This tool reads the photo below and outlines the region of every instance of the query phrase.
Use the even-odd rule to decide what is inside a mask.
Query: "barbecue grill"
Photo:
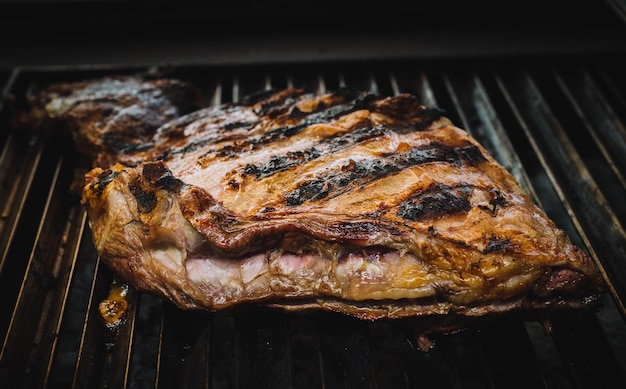
[[[518,17],[532,17],[535,23],[508,25],[509,19],[461,33],[470,20],[477,25],[489,20],[480,7],[474,9],[447,1],[429,7],[413,5],[405,15],[397,12],[400,6],[358,12],[348,28],[267,43],[274,33],[229,36],[240,48],[197,39],[183,48],[165,39],[161,50],[153,50],[165,33],[123,38],[131,28],[148,28],[184,16],[192,21],[168,24],[172,31],[185,27],[198,38],[203,27],[193,24],[201,19],[168,2],[129,1],[127,11],[117,17],[122,2],[38,2],[34,8],[7,1],[1,21],[4,37],[15,27],[53,27],[47,47],[23,35],[1,47],[8,55],[0,60],[0,211],[0,387],[53,388],[69,387],[299,388],[626,388],[626,71],[626,3],[617,1],[596,2],[592,8],[560,10],[560,24],[553,13],[512,6]],[[425,105],[443,108],[454,123],[469,131],[518,179],[523,188],[574,241],[589,252],[610,285],[601,311],[554,316],[547,321],[510,316],[479,320],[460,331],[420,337],[420,322],[412,319],[368,321],[322,312],[290,313],[258,307],[214,313],[183,311],[153,296],[129,290],[130,308],[125,322],[114,334],[101,324],[97,305],[119,281],[98,259],[79,198],[82,176],[88,169],[66,134],[14,133],[8,130],[12,112],[24,97],[53,82],[149,71],[154,67],[200,86],[208,106],[237,100],[262,89],[302,86],[324,92],[348,85],[387,95],[409,92],[417,94]],[[274,14],[262,3],[251,2],[237,11],[279,20],[297,14],[279,2],[272,3]],[[103,20],[115,16],[117,36],[100,31],[108,23],[75,18],[90,5],[99,10]],[[380,28],[355,39],[359,17],[381,17]],[[311,16],[337,23],[342,8],[324,8]],[[446,19],[419,24],[408,31],[386,27],[415,20],[418,9],[422,20]],[[54,41],[86,27],[95,22],[93,30],[72,42]],[[227,21],[242,23],[233,7],[224,6],[217,13]],[[435,28],[447,20],[463,27],[447,33]],[[115,43],[123,46],[114,58],[106,49]],[[286,25],[295,29],[301,18]],[[134,19],[144,11],[149,18]],[[478,36],[483,40],[466,45]]]

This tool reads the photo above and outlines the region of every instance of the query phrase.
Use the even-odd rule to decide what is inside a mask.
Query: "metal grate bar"
[[[30,356],[28,352],[19,352],[19,350],[30,350],[32,345],[37,346],[39,342],[33,340],[37,331],[37,322],[25,319],[33,308],[37,309],[38,305],[26,307],[22,304],[23,300],[32,298],[41,302],[43,296],[41,287],[45,287],[46,281],[49,277],[43,263],[43,259],[38,257],[37,245],[40,238],[42,228],[45,221],[41,217],[34,233],[33,243],[30,249],[30,255],[20,259],[24,264],[24,275],[20,284],[15,284],[16,301],[8,324],[8,328],[0,355],[0,360],[4,361],[2,365],[2,372],[5,376],[9,373],[13,373],[16,378],[21,380],[28,376],[29,364],[28,360]],[[53,191],[51,189],[45,197],[42,212],[44,216],[48,211]],[[53,172],[52,187],[57,178],[60,166],[60,160]],[[18,371],[22,374],[14,374]]]
[[[135,315],[138,303],[138,294],[130,287],[127,298],[130,306],[126,325],[121,326],[114,339],[105,331],[98,313],[98,303],[108,296],[109,290],[114,280],[114,276],[108,268],[98,259],[89,298],[89,308],[84,323],[74,378],[73,387],[97,387],[102,386],[123,387],[127,385],[132,346],[132,336],[134,328]]]
[[[431,107],[441,107],[434,94],[434,92],[429,80],[429,78],[424,71],[419,72],[415,87],[414,93],[419,96],[424,105]]]
[[[0,251],[0,273],[4,269],[8,254],[21,218],[25,203],[37,169],[43,148],[43,144],[39,143],[35,145],[28,146],[17,140],[11,135],[4,146],[0,159],[0,178],[4,184],[0,188],[0,200],[2,204],[0,223],[1,229],[0,241],[2,251]]]
[[[291,388],[291,370],[289,342],[287,336],[287,329],[286,318],[282,313],[270,311],[262,311],[257,314],[253,312],[242,312],[235,315],[236,330],[238,338],[238,350],[239,362],[238,366],[239,384],[241,388],[259,387],[272,388]]]
[[[554,76],[585,128],[607,162],[622,187],[626,188],[626,139],[626,129],[604,96],[593,81],[585,68],[570,72],[560,69],[558,71],[554,70]]]
[[[523,166],[501,121],[486,89],[478,75],[472,72],[468,74],[454,74],[448,73],[444,75],[448,91],[453,97],[459,115],[463,117],[465,128],[488,150],[490,154],[512,174],[520,184],[521,188],[532,198],[535,203],[541,205],[540,201]]]
[[[617,69],[605,66],[597,66],[593,67],[589,66],[586,69],[589,73],[595,83],[602,92],[607,101],[613,108],[613,113],[619,117],[622,123],[626,122],[626,97],[624,94],[626,91],[626,78],[623,73],[621,62],[615,65]]]
[[[558,121],[553,115],[534,82],[528,73],[520,74],[503,74],[498,77],[498,83],[507,100],[516,113],[517,118],[558,194],[599,267],[606,273],[621,313],[626,313],[623,300],[626,295],[626,268],[613,261],[620,260],[626,252],[626,234],[615,215]],[[610,245],[602,244],[607,240],[614,243]]]
[[[564,364],[568,368],[568,372],[578,387],[588,389],[599,388],[624,387],[626,383],[626,377],[614,358],[614,351],[609,344],[603,329],[594,315],[580,315],[569,317],[563,317],[553,320],[552,335]]]
[[[161,343],[159,351],[160,359],[158,369],[158,387],[167,388],[175,387],[184,388],[197,388],[210,387],[211,357],[210,341],[213,335],[210,316],[205,312],[185,312],[184,314],[170,303],[163,303],[161,334]],[[217,355],[218,358],[223,358],[223,355]]]
[[[4,364],[11,373],[22,372],[27,380],[38,386],[46,382],[59,334],[61,321],[68,295],[80,238],[85,224],[86,216],[77,201],[69,199],[65,190],[73,177],[66,174],[72,172],[64,158],[60,158],[56,164],[50,189],[41,221],[28,263],[2,354],[8,360]],[[31,320],[36,311],[39,320]]]
[[[62,240],[60,238],[61,245],[58,250],[57,264],[59,265],[57,279],[61,279],[58,283],[60,287],[60,294],[52,303],[56,304],[50,311],[54,313],[48,315],[51,323],[46,332],[53,339],[50,345],[51,350],[47,355],[47,362],[46,375],[42,386],[47,387],[49,383],[56,356],[57,347],[59,343],[59,335],[61,334],[62,320],[65,316],[65,311],[68,305],[68,299],[72,285],[71,281],[74,275],[74,271],[82,235],[86,226],[87,216],[84,211],[74,208],[70,212]]]
[[[163,318],[162,307],[162,300],[150,294],[140,294],[137,312],[135,315],[133,325],[135,329],[132,334],[133,338],[132,345],[133,345],[128,377],[129,387],[145,387],[149,385],[156,387],[157,373],[159,364],[160,334],[162,327]]]
[[[80,236],[76,237],[76,247],[72,247],[68,238],[68,246],[77,251],[72,255],[76,257],[72,260],[73,268],[68,287],[67,295],[61,315],[62,319],[58,333],[55,338],[56,344],[55,350],[46,381],[50,387],[71,387],[79,352],[80,342],[84,337],[82,333],[85,318],[87,314],[91,287],[96,270],[97,260],[91,239],[91,232],[86,223],[86,213],[81,213],[82,232]]]
[[[40,193],[49,193],[57,165],[55,161],[59,156],[54,150],[54,146],[48,147],[39,144],[32,147],[37,151],[33,156],[32,165],[25,161],[29,168],[28,177],[25,178],[23,188],[26,192],[17,202],[20,208],[12,215],[19,218],[14,222],[3,260],[3,266],[0,273],[0,304],[5,312],[12,312],[12,314],[3,315],[0,319],[0,331],[3,341],[3,350],[7,340],[7,333],[14,316],[19,295],[31,255],[36,246],[37,237],[41,228],[42,218],[49,200],[48,196],[41,196]],[[40,159],[48,162],[39,164]]]

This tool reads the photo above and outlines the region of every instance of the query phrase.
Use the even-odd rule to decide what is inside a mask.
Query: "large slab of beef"
[[[506,312],[596,308],[605,283],[588,254],[574,244],[520,188],[511,174],[495,161],[477,141],[446,118],[441,110],[425,107],[412,95],[380,96],[347,88],[318,95],[299,89],[262,92],[239,102],[204,108],[168,120],[138,142],[130,140],[114,150],[101,146],[108,133],[132,135],[134,126],[103,130],[86,117],[62,117],[73,130],[93,132],[93,147],[99,150],[94,167],[86,176],[82,200],[87,210],[96,250],[107,265],[137,289],[156,294],[185,309],[219,310],[254,304],[293,310],[324,309],[367,319],[396,318],[412,316],[473,317]],[[92,109],[84,105],[81,114]]]

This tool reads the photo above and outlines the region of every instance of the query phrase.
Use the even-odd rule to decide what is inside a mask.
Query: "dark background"
[[[281,62],[381,58],[484,57],[494,56],[626,52],[626,0],[552,1],[458,1],[450,0],[428,1],[378,1],[373,3],[318,0],[305,3],[294,1],[237,1],[203,2],[192,0],[167,1],[141,0],[86,0],[72,1],[32,0],[28,1],[0,0],[0,68],[37,65],[114,64],[142,65],[159,63],[212,64]]]

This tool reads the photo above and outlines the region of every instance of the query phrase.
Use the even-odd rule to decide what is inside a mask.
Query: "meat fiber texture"
[[[439,109],[424,106],[413,95],[381,96],[348,88],[319,95],[296,89],[264,91],[241,101],[200,109],[168,119],[139,141],[107,143],[108,149],[101,147],[103,135],[113,130],[110,121],[95,125],[82,115],[66,117],[87,141],[96,166],[86,174],[82,201],[88,213],[94,244],[103,262],[135,288],[158,295],[185,309],[220,310],[253,304],[291,310],[324,309],[367,319],[436,316],[474,317],[507,312],[548,312],[565,309],[596,309],[605,287],[601,274],[585,251],[573,244],[565,233],[522,191],[512,175],[464,130],[455,126]],[[114,129],[113,134],[129,134],[134,125]]]

